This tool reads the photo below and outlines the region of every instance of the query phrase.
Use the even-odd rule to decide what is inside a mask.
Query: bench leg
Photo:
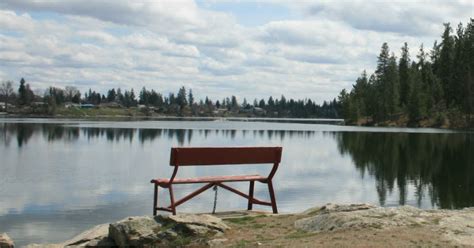
[[[156,216],[157,212],[158,196],[158,185],[156,184],[154,184],[154,193],[153,210],[153,216]]]
[[[272,181],[269,181],[267,182],[270,196],[272,207],[273,213],[276,214],[278,213],[277,208],[275,196],[273,188]]]
[[[253,205],[252,201],[254,193],[254,185],[255,181],[250,181],[249,188],[249,193],[248,206],[248,210],[252,210],[252,205]]]
[[[171,184],[169,187],[170,199],[171,206],[170,204],[170,206],[172,210],[173,215],[176,215],[176,208],[174,198],[173,189]]]

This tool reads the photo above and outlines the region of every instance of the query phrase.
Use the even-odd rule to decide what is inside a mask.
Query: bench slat
[[[211,165],[234,164],[252,164],[275,163],[280,163],[282,147],[195,147],[189,148],[181,147],[179,148],[171,148],[171,152],[170,165],[175,166],[198,165]]]
[[[173,184],[180,184],[201,183],[222,182],[226,182],[249,181],[262,181],[267,179],[267,178],[260,175],[240,175],[238,176],[211,176],[191,178],[176,178],[173,180]],[[161,178],[157,179],[153,179],[150,183],[155,183],[161,185],[165,184],[169,184],[169,178]]]

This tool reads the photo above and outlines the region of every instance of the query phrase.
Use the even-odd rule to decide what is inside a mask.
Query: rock
[[[329,204],[322,207],[310,209],[304,212],[308,215],[312,216],[297,220],[294,224],[296,228],[311,232],[319,232],[350,229],[357,229],[364,230],[368,228],[379,229],[386,229],[394,227],[412,226],[413,227],[421,226],[426,227],[434,232],[439,233],[443,239],[451,241],[461,245],[465,245],[469,246],[474,244],[474,208],[469,208],[461,210],[424,210],[409,206],[405,206],[393,208],[386,208],[363,204],[351,205],[339,205]]]
[[[140,217],[131,217],[109,225],[109,237],[114,241],[117,246],[122,247],[137,246],[135,247],[154,246],[180,246],[195,242],[201,242],[217,234],[221,234],[229,228],[221,219],[210,215],[180,214],[182,215],[175,215],[150,217],[146,216]]]
[[[0,234],[0,248],[12,248],[14,247],[14,243],[12,239],[5,233],[1,233],[3,234]]]
[[[336,207],[326,211],[321,211],[321,213],[317,215],[299,220],[295,222],[295,227],[308,231],[314,232],[317,231],[328,231],[351,228],[383,228],[391,226],[403,226],[421,224],[425,221],[423,217],[423,211],[414,207],[406,206],[395,208],[371,208],[360,210],[357,208],[351,211],[349,206],[345,207]]]
[[[318,207],[311,208],[301,213],[301,214],[306,215],[311,215],[324,213],[333,212],[348,212],[358,210],[365,210],[377,207],[374,205],[364,203],[358,204],[353,204],[343,205],[328,203],[328,204]]]
[[[439,224],[440,228],[444,231],[443,235],[446,239],[455,241],[459,244],[467,246],[472,246],[474,243],[474,208],[467,208],[459,211],[456,215],[448,215],[444,218],[439,218]]]
[[[202,235],[207,233],[211,231],[219,232],[223,232],[230,228],[219,218],[211,215],[205,214],[198,215],[190,214],[182,214],[173,216],[173,215],[163,217],[165,216],[158,216],[157,218],[166,223],[170,223],[171,222],[177,225],[180,225],[189,230],[192,234]]]
[[[222,238],[218,239],[213,239],[208,241],[207,244],[210,247],[221,247],[224,242],[228,241],[228,239]]]
[[[151,245],[159,243],[161,239],[159,233],[161,229],[162,225],[153,218],[148,216],[144,216],[140,217],[130,217],[115,223],[110,224],[109,229],[109,237],[120,247],[138,246],[142,247],[147,245]]]
[[[32,243],[34,244],[29,244],[23,247],[28,248],[61,248],[66,247],[62,244],[40,244]]]
[[[94,227],[82,233],[67,241],[62,243],[63,246],[96,247],[98,246],[103,247],[112,247],[116,245],[113,240],[108,237],[109,233],[109,224],[103,224]]]

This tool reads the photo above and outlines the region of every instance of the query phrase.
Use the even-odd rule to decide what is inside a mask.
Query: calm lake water
[[[384,206],[411,205],[423,208],[459,208],[474,206],[474,133],[432,129],[380,128],[350,127],[330,125],[230,121],[161,121],[107,122],[29,119],[0,119],[0,232],[7,232],[18,245],[63,241],[95,225],[118,220],[127,216],[152,214],[152,178],[170,176],[172,169],[168,164],[170,148],[176,146],[283,146],[282,162],[274,179],[275,190],[279,212],[295,212],[326,203],[349,203],[366,202]],[[236,165],[216,167],[186,167],[178,171],[178,177],[235,174],[268,173],[272,166]],[[214,192],[210,190],[177,208],[179,212],[212,212]],[[246,209],[246,200],[223,189],[218,190],[217,211]],[[195,189],[198,185],[178,185],[175,190],[178,198]],[[268,200],[267,185],[256,183],[255,196]],[[243,191],[248,190],[248,183],[235,183]],[[169,198],[162,192],[160,200]],[[256,209],[272,210],[256,205]]]

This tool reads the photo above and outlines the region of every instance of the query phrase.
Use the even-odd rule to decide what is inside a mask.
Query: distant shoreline
[[[253,122],[273,122],[284,123],[307,124],[318,124],[339,125],[359,127],[382,127],[405,128],[434,128],[460,130],[471,130],[473,128],[459,123],[445,123],[441,126],[434,120],[430,119],[422,120],[415,124],[409,124],[406,118],[399,118],[394,120],[382,122],[370,122],[365,119],[361,119],[356,123],[347,121],[343,119],[319,118],[301,118],[279,117],[231,116],[188,116],[166,115],[157,115],[159,114],[146,115],[139,111],[128,109],[121,113],[108,113],[107,110],[99,114],[89,110],[82,110],[81,114],[73,113],[66,111],[57,114],[21,113],[10,113],[0,112],[0,118],[26,118],[31,119],[35,118],[56,119],[64,119],[108,121],[112,120],[121,121],[145,121],[149,120],[162,121],[230,121]]]
[[[4,112],[0,114],[0,118],[27,118],[29,119],[34,118],[57,119],[67,118],[68,119],[106,120],[153,120],[176,121],[231,121],[254,122],[272,122],[289,123],[312,124],[323,124],[344,125],[344,119],[317,118],[291,118],[269,117],[243,117],[235,116],[237,117],[227,116],[223,117],[217,116],[210,117],[202,116],[151,116],[137,115],[133,116],[125,115],[103,115],[87,116],[65,115],[52,115],[30,114],[8,114]]]

